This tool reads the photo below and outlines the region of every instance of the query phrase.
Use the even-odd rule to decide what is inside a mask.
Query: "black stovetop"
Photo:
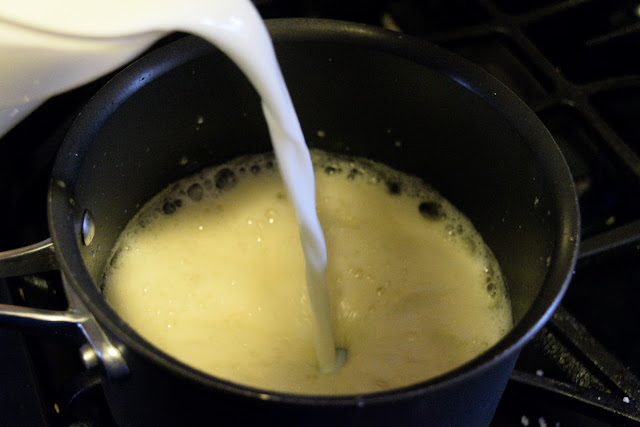
[[[640,425],[640,267],[640,145],[640,1],[625,0],[255,0],[264,17],[315,16],[382,25],[430,40],[475,62],[506,84],[536,112],[555,138],[569,163],[579,195],[582,219],[582,242],[580,256],[569,291],[549,324],[523,350],[493,421],[494,426],[551,426]],[[16,331],[0,331],[0,425],[110,426],[114,424],[104,401],[97,373],[84,371],[77,349],[59,337],[23,335]],[[0,141],[0,251],[48,238],[46,223],[46,190],[53,159],[68,127],[86,101],[106,81],[107,77],[48,101]],[[64,310],[66,302],[56,273],[0,281],[0,301]]]

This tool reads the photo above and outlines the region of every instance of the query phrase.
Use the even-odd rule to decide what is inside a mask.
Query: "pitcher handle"
[[[113,345],[91,313],[70,286],[63,274],[61,274],[64,289],[68,302],[68,309],[64,311],[49,310],[4,304],[0,304],[0,327],[10,327],[26,332],[41,332],[57,334],[61,334],[74,340],[78,344],[83,362],[88,369],[92,368],[101,362],[108,377],[114,379],[126,377],[129,373],[129,369],[120,350]],[[13,250],[0,252],[0,277],[11,277],[58,270],[58,266],[52,241],[50,238],[38,243]]]

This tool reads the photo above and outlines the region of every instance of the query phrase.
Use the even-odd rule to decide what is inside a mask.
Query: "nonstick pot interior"
[[[517,350],[547,319],[566,287],[577,249],[578,222],[576,198],[567,167],[550,135],[524,104],[498,82],[461,59],[425,43],[413,43],[378,29],[323,21],[277,22],[270,23],[278,57],[309,146],[373,159],[425,179],[469,217],[498,258],[509,288],[516,328],[493,349],[446,378],[498,361]],[[78,118],[67,138],[54,169],[50,201],[50,225],[63,270],[101,324],[129,348],[184,375],[213,384],[216,380],[185,367],[148,344],[124,323],[101,297],[100,287],[115,239],[129,220],[148,199],[175,180],[242,154],[270,151],[270,143],[257,94],[233,64],[221,53],[196,37],[187,37],[134,63],[101,90]],[[96,224],[96,235],[89,247],[82,244],[81,220],[88,209]]]

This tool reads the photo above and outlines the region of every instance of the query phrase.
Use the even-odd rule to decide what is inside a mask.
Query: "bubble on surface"
[[[355,168],[352,168],[349,172],[346,179],[353,180],[357,177],[362,175],[363,173],[359,170]]]
[[[444,219],[446,215],[443,210],[442,205],[438,202],[428,201],[424,201],[419,204],[418,209],[421,215],[425,218],[431,220],[439,220]]]
[[[333,175],[341,172],[341,169],[337,168],[337,167],[329,165],[330,166],[325,166],[324,171],[327,175]]]
[[[265,215],[269,224],[273,224],[276,220],[278,216],[278,214],[276,210],[271,208],[265,212]]]
[[[224,168],[216,173],[215,178],[215,185],[217,189],[224,190],[228,190],[232,188],[236,183],[236,175],[230,168]]]
[[[389,193],[393,195],[398,195],[400,194],[402,189],[401,185],[397,182],[393,181],[387,181],[386,184]]]
[[[202,186],[198,183],[195,183],[188,187],[187,194],[189,198],[195,201],[199,201],[203,198],[204,190]]]
[[[176,207],[173,203],[169,202],[165,202],[162,207],[162,210],[164,214],[169,215],[174,214],[176,211]]]
[[[487,284],[487,291],[490,297],[494,297],[497,295],[498,289],[497,285],[492,281]]]

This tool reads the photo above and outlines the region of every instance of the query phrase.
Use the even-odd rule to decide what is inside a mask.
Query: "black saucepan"
[[[248,388],[206,375],[179,362],[155,348],[129,327],[104,300],[100,287],[112,247],[123,227],[143,203],[174,180],[242,154],[269,151],[270,143],[257,94],[236,67],[222,53],[196,37],[187,37],[150,53],[121,72],[87,104],[65,139],[53,170],[48,202],[51,242],[3,254],[2,274],[10,275],[58,263],[72,306],[54,326],[48,314],[14,307],[2,307],[2,324],[79,330],[86,344],[81,349],[87,365],[101,365],[104,373],[103,387],[115,418],[123,425],[182,424],[205,420],[212,423],[272,422],[302,425],[351,424],[384,425],[488,425],[521,349],[549,318],[567,287],[576,257],[579,233],[577,201],[570,173],[556,144],[536,116],[508,89],[473,64],[423,41],[377,28],[336,21],[290,19],[268,22],[278,57],[310,147],[371,158],[420,177],[429,182],[471,219],[495,254],[503,270],[511,297],[515,326],[505,338],[477,358],[448,374],[401,389],[369,395],[334,397],[304,397]]]

